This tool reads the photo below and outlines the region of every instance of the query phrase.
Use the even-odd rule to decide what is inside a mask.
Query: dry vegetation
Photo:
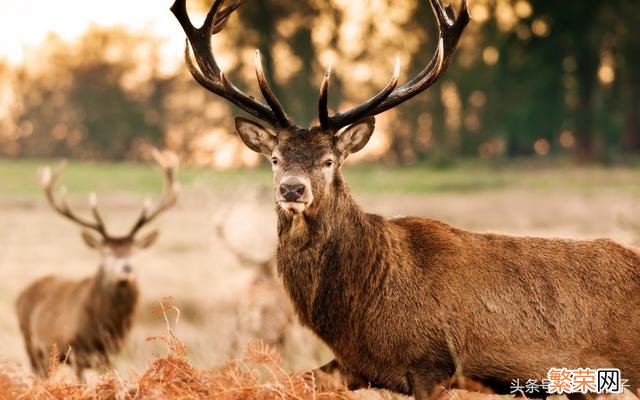
[[[207,370],[194,368],[189,361],[187,348],[177,337],[170,326],[168,314],[174,312],[178,321],[179,309],[172,305],[160,302],[161,312],[166,324],[166,334],[146,339],[150,341],[158,341],[166,345],[166,355],[155,359],[147,370],[134,379],[122,379],[113,371],[81,384],[64,372],[65,365],[59,363],[58,350],[55,345],[51,351],[49,367],[49,378],[45,380],[36,378],[8,365],[0,368],[0,399],[147,399],[152,398],[227,399],[326,399],[351,398],[347,390],[339,385],[328,381],[319,384],[310,373],[287,373],[277,352],[260,342],[248,346],[243,356],[216,368]]]
[[[165,345],[165,354],[157,357],[146,370],[137,376],[124,379],[114,370],[80,383],[59,359],[57,346],[52,347],[49,365],[49,378],[42,379],[25,372],[14,364],[0,363],[0,399],[49,400],[77,399],[124,400],[147,399],[212,399],[229,400],[233,399],[290,400],[389,400],[407,398],[390,392],[371,389],[350,391],[339,382],[328,376],[315,376],[309,372],[287,372],[277,351],[260,341],[247,346],[242,357],[227,362],[220,366],[209,369],[196,369],[189,360],[188,349],[175,334],[169,321],[169,314],[176,315],[176,324],[180,314],[179,309],[169,303],[160,302],[158,314],[162,315],[166,324],[166,331],[164,335],[147,338],[147,341],[157,341]],[[478,385],[471,390],[453,389],[444,391],[440,400],[495,400],[510,399],[514,397],[493,395]],[[638,399],[627,391],[624,395],[601,397],[605,399],[618,398],[622,400]],[[564,396],[551,397],[566,400]]]

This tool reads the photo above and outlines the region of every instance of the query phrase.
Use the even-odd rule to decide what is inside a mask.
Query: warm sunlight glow
[[[496,17],[496,21],[499,29],[504,32],[509,31],[514,27],[518,20],[512,5],[507,2],[503,0],[497,2],[495,11]]]
[[[560,134],[559,138],[559,142],[563,148],[568,149],[570,149],[574,147],[575,143],[575,136],[573,132],[568,130],[565,130]]]
[[[477,108],[479,108],[485,105],[487,98],[486,94],[483,91],[479,90],[474,90],[469,97],[469,103],[473,106]]]
[[[528,1],[524,0],[518,0],[515,4],[515,11],[516,15],[520,18],[527,18],[532,15],[533,10],[531,5]]]
[[[493,46],[488,46],[483,50],[482,55],[484,62],[488,65],[492,65],[496,64],[499,59],[499,51]]]
[[[547,21],[541,18],[538,18],[532,22],[531,28],[533,32],[536,36],[542,37],[546,37],[550,32],[550,30],[549,25]]]
[[[26,50],[37,46],[43,42],[49,33],[54,33],[66,40],[76,39],[92,25],[107,26],[119,25],[131,30],[155,34],[162,39],[162,50],[163,67],[170,69],[182,60],[183,34],[169,10],[170,1],[144,0],[129,1],[125,0],[99,1],[65,0],[50,1],[40,0],[5,0],[0,18],[0,59],[6,59],[15,64],[22,61]],[[65,18],[55,17],[61,15]]]
[[[615,66],[613,56],[609,53],[603,53],[601,60],[601,64],[598,70],[598,78],[603,85],[608,85],[614,82],[615,78]]]
[[[540,156],[544,156],[548,154],[550,150],[550,145],[548,140],[544,138],[540,138],[535,141],[533,146],[534,148],[535,153]]]
[[[504,139],[498,138],[494,138],[490,140],[481,144],[478,149],[478,155],[482,158],[486,159],[496,157],[503,155],[506,149],[506,144]]]
[[[472,20],[478,23],[482,23],[488,20],[490,16],[489,10],[487,5],[479,3],[474,3],[470,8],[470,13]]]

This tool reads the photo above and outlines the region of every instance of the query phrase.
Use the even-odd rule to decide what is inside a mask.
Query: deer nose
[[[300,183],[292,184],[284,184],[284,183],[280,185],[280,193],[285,200],[289,202],[294,202],[299,200],[303,195],[305,191],[305,185]]]

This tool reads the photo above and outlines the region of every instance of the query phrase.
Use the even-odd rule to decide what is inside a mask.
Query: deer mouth
[[[135,283],[136,279],[137,281],[137,276],[133,268],[129,267],[126,269],[124,269],[117,274],[116,279],[118,284],[124,286]]]
[[[124,286],[135,283],[137,278],[135,274],[131,273],[129,274],[123,275],[119,277],[117,282],[119,286]]]
[[[284,211],[294,213],[300,214],[307,208],[310,203],[303,201],[287,201],[283,199],[278,201],[279,205]]]

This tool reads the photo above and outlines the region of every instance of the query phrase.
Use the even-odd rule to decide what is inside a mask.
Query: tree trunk
[[[594,123],[593,112],[593,101],[595,88],[597,84],[597,78],[596,74],[598,62],[598,54],[591,51],[588,47],[578,50],[576,59],[578,67],[576,73],[576,77],[578,81],[578,101],[575,112],[575,130],[576,144],[574,156],[574,161],[581,163],[587,163],[592,162],[595,158],[596,152],[593,128]]]
[[[636,68],[639,66],[629,62],[629,66],[625,69],[622,84],[623,91],[624,117],[622,136],[622,142],[623,150],[629,151],[640,150],[640,71]]]

